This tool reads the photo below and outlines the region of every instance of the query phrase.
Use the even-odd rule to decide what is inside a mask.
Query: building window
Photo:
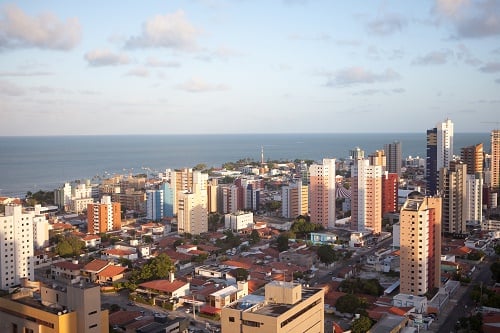
[[[229,317],[229,322],[235,322],[235,318],[233,317]]]

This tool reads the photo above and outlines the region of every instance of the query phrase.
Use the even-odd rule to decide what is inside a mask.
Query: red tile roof
[[[222,263],[222,264],[228,266],[232,266],[241,268],[248,269],[252,266],[251,263],[247,263],[237,260],[239,261],[233,260],[227,260],[223,262]]]
[[[98,259],[94,259],[94,260],[87,264],[83,267],[83,270],[93,272],[99,272],[107,266],[111,264],[107,261]]]
[[[105,254],[111,255],[124,256],[134,254],[135,252],[131,250],[118,249],[114,248],[114,249],[103,250],[102,252]]]
[[[113,326],[114,325],[123,325],[130,322],[134,321],[134,319],[142,315],[139,311],[115,311],[117,312],[110,313],[109,316],[109,324]]]
[[[60,269],[75,270],[79,270],[84,266],[81,264],[76,264],[72,262],[68,261],[61,261],[63,262],[59,262],[52,264],[52,266],[62,268]]]
[[[179,289],[187,284],[186,282],[175,280],[172,283],[168,280],[153,280],[155,281],[150,281],[140,284],[139,286],[143,288],[155,290],[165,292],[172,293]]]
[[[113,277],[121,274],[128,268],[124,267],[111,265],[109,266],[108,266],[98,274],[102,277]]]

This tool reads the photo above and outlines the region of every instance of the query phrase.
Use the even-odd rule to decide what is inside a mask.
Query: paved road
[[[472,274],[472,281],[469,285],[461,286],[457,292],[452,296],[450,301],[444,307],[439,316],[444,321],[440,322],[433,322],[428,332],[454,332],[457,321],[462,317],[466,317],[472,314],[475,308],[475,305],[473,301],[470,297],[470,293],[475,285],[482,283],[485,286],[491,285],[491,272],[489,266],[492,264],[488,258],[478,265],[478,269]]]

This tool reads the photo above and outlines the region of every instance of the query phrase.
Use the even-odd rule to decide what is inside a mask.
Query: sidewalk
[[[451,312],[455,311],[457,307],[458,300],[460,300],[467,290],[467,286],[460,286],[453,295],[452,295],[450,299],[443,307],[440,311],[437,318],[435,318],[440,320],[435,320],[431,323],[430,327],[426,330],[421,330],[421,332],[439,332],[441,324],[445,322]]]

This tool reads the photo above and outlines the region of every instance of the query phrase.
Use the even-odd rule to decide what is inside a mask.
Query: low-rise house
[[[316,263],[317,259],[317,254],[312,251],[302,249],[297,250],[292,250],[284,251],[279,254],[279,261],[286,263],[292,263],[296,265],[305,267],[310,268]]]
[[[101,258],[104,260],[112,260],[116,261],[121,258],[123,259],[127,259],[133,261],[138,259],[138,255],[137,251],[135,247],[124,246],[120,245],[116,245],[115,247],[101,251]]]
[[[87,235],[82,238],[82,241],[86,242],[85,243],[85,247],[90,248],[98,248],[101,244],[101,237],[98,235]]]
[[[171,277],[170,279],[164,279],[156,280],[145,282],[140,284],[136,290],[136,292],[141,294],[153,300],[153,304],[159,305],[159,304],[163,303],[189,295],[190,283],[185,281],[176,280]]]
[[[110,265],[106,267],[98,274],[97,278],[98,277],[97,283],[102,284],[111,284],[115,282],[124,278],[124,274],[127,269],[126,267],[111,265]]]
[[[248,281],[238,281],[236,285],[231,285],[225,288],[219,290],[210,294],[209,299],[209,305],[215,308],[220,309],[241,298],[249,294],[248,291]]]
[[[232,275],[233,268],[227,267],[221,267],[213,265],[203,265],[195,268],[195,275],[200,276],[207,278],[218,278],[226,280],[230,284],[236,284],[236,277]]]
[[[78,263],[78,261],[61,261],[51,265],[51,278],[54,280],[70,282],[76,282],[81,275],[81,269],[83,268],[83,264]]]

